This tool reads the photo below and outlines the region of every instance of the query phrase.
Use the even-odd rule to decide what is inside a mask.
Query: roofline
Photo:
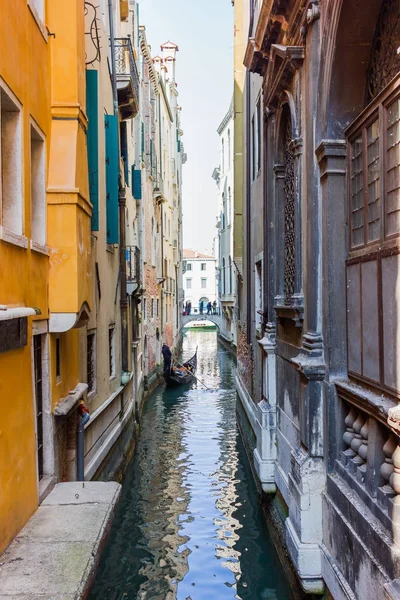
[[[217,133],[220,135],[226,127],[228,123],[233,117],[234,112],[233,109],[233,96],[228,110],[228,111],[217,129]]]

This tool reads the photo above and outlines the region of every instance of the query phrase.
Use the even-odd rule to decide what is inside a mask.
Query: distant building
[[[216,261],[214,257],[199,253],[190,249],[183,249],[183,284],[185,296],[184,303],[191,302],[192,310],[192,314],[196,314],[200,313],[199,306],[202,299],[204,306],[204,312],[206,312],[207,303],[217,301],[216,282]]]
[[[237,340],[236,311],[235,307],[236,293],[236,275],[234,269],[233,255],[234,229],[233,225],[234,213],[233,205],[234,201],[234,178],[233,155],[234,144],[233,125],[233,99],[228,111],[217,130],[220,137],[220,166],[214,169],[212,176],[218,187],[218,213],[216,226],[218,230],[214,252],[217,260],[217,274],[219,303],[221,307],[221,325],[220,334],[228,341],[236,346]]]

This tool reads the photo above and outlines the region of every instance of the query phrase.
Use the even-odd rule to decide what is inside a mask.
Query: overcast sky
[[[188,157],[187,163],[183,167],[183,225],[184,247],[211,253],[213,239],[216,233],[215,227],[217,211],[217,186],[211,176],[214,168],[219,165],[219,137],[216,130],[228,110],[233,92],[233,8],[230,0],[140,0],[140,23],[146,27],[147,38],[154,56],[158,54],[160,45],[168,40],[178,44],[176,73],[179,95],[179,103],[182,107],[183,144]]]

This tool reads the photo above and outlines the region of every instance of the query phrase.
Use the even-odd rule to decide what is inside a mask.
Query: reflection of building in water
[[[143,433],[148,439],[144,444],[146,452],[143,458],[142,468],[148,475],[142,479],[142,489],[140,493],[140,507],[142,527],[142,542],[147,548],[151,556],[141,568],[139,574],[144,580],[138,594],[138,599],[165,600],[176,598],[177,583],[184,577],[188,570],[187,558],[189,550],[178,551],[187,542],[187,538],[180,535],[179,517],[186,512],[190,498],[190,491],[184,486],[183,475],[186,464],[186,451],[182,442],[183,414],[178,405],[174,405],[164,392],[164,401],[154,406],[155,411],[146,418],[153,421],[155,428],[150,421]],[[153,439],[156,431],[158,440]]]
[[[231,392],[222,392],[219,397],[219,403],[221,414],[218,442],[220,447],[220,457],[221,465],[215,475],[220,487],[220,495],[216,502],[216,506],[223,516],[215,521],[215,525],[218,526],[217,535],[221,543],[217,545],[216,556],[224,559],[223,566],[235,574],[236,580],[240,579],[241,571],[241,552],[235,548],[240,538],[239,531],[243,526],[234,515],[240,505],[238,499],[236,474],[238,467],[238,454],[236,446],[236,440],[237,434],[236,430],[232,425],[232,421],[235,417],[235,407],[230,400]],[[219,368],[222,372],[222,363]],[[221,362],[221,356],[218,362]]]

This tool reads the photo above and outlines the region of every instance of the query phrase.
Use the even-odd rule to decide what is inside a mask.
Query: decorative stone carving
[[[315,21],[316,20],[320,18],[320,11],[319,0],[311,0],[308,7],[307,11],[306,16],[307,25],[309,25]]]
[[[358,466],[362,465],[364,461],[362,457],[360,456],[359,452],[360,448],[363,444],[363,442],[361,434],[361,430],[365,423],[364,415],[360,412],[356,420],[353,425],[353,429],[355,433],[355,435],[351,443],[351,447],[355,454],[356,455],[352,458],[352,462],[354,466]]]
[[[295,189],[294,166],[294,155],[292,145],[292,125],[290,111],[286,115],[285,141],[284,145],[285,151],[285,162],[284,195],[285,199],[284,206],[284,289],[285,303],[290,303],[290,299],[295,291],[295,281],[296,271],[295,267],[296,263],[295,258],[296,249],[295,238]]]
[[[346,430],[343,436],[343,440],[347,447],[343,454],[344,456],[344,463],[346,464],[349,458],[355,457],[355,453],[351,446],[353,441],[355,437],[355,432],[353,426],[357,418],[358,414],[354,407],[351,407],[350,411],[345,419]]]
[[[394,491],[390,484],[390,478],[392,474],[394,469],[393,465],[392,456],[397,446],[396,439],[394,435],[390,434],[388,438],[383,447],[383,452],[385,456],[385,462],[381,465],[380,473],[385,483],[382,487],[383,490],[390,493]]]
[[[392,0],[384,0],[379,18],[371,53],[367,76],[366,103],[369,103],[400,71],[400,54],[398,51],[400,35],[400,3]]]
[[[390,484],[396,493],[396,494],[400,494],[400,447],[398,444],[392,456],[393,467],[393,471],[390,477]]]

